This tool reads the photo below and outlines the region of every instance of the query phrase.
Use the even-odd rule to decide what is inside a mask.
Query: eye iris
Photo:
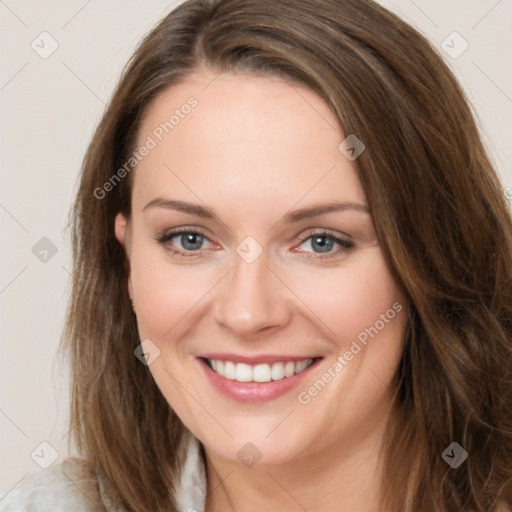
[[[317,243],[320,250],[317,252],[328,252],[332,247],[334,243],[334,242],[330,237],[324,236],[317,236],[313,238],[312,239],[312,247],[314,248]]]
[[[186,234],[182,234],[180,241],[184,249],[195,250],[199,249],[202,244],[203,240],[203,236],[199,234],[189,233]],[[198,247],[194,246],[198,244]]]

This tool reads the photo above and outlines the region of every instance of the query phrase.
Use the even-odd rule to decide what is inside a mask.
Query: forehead
[[[145,115],[138,136],[137,148],[147,144],[153,146],[136,166],[133,199],[134,203],[165,194],[200,198],[242,204],[248,212],[252,207],[268,206],[268,200],[282,201],[282,208],[297,202],[302,196],[309,195],[312,199],[364,201],[364,196],[353,164],[342,155],[338,147],[345,137],[334,114],[326,103],[309,89],[274,78],[230,73],[216,74],[205,71],[190,75],[185,81],[167,89],[154,100]]]

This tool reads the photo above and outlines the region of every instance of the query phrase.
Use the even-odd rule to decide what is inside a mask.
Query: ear
[[[131,270],[129,258],[130,251],[129,248],[130,242],[128,234],[129,230],[127,218],[121,213],[118,213],[115,218],[115,224],[114,229],[116,238],[123,247],[124,247],[126,255],[126,263],[128,278],[127,284],[129,297],[133,302],[133,291],[131,275]]]
[[[125,239],[127,227],[128,222],[126,218],[123,213],[118,213],[115,218],[115,234],[116,238],[121,244],[121,245],[125,246]]]

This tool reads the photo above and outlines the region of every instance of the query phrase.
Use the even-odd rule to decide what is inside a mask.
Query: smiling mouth
[[[211,359],[202,357],[202,359],[211,370],[222,377],[231,380],[239,382],[248,382],[267,383],[269,382],[283,380],[303,372],[317,360],[322,358],[311,358],[298,361],[276,362],[270,364],[266,363],[251,365],[244,363],[237,363],[227,360]]]

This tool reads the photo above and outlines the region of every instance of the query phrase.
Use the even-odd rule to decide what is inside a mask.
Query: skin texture
[[[391,382],[402,354],[407,305],[390,274],[377,241],[370,214],[350,208],[286,224],[282,218],[291,211],[318,204],[344,202],[367,205],[354,164],[337,149],[345,137],[327,104],[307,89],[272,78],[201,70],[159,95],[147,111],[139,132],[138,146],[192,95],[199,104],[141,160],[134,172],[131,218],[118,214],[115,225],[116,238],[125,246],[130,265],[128,292],[134,301],[141,340],[150,339],[161,353],[149,367],[157,385],[187,427],[200,439],[206,449],[208,480],[207,511],[305,510],[379,511],[379,445],[390,408]],[[243,403],[227,398],[212,387],[196,357],[212,351],[247,355],[274,354],[324,358],[298,388],[270,402]],[[307,405],[297,398],[325,373],[361,333],[398,302],[402,311],[389,321]],[[201,257],[178,257],[170,249],[185,251],[180,235],[160,245],[158,235],[178,227],[201,229],[208,238],[196,244]],[[213,209],[219,220],[212,220],[162,207],[144,207],[156,197],[190,202]],[[314,239],[300,240],[322,231],[355,244],[349,251],[335,243],[329,253],[322,253]],[[247,236],[253,237],[264,251],[254,262],[248,264],[235,250]],[[261,452],[261,459],[251,468],[242,464],[236,454],[249,441]]]

